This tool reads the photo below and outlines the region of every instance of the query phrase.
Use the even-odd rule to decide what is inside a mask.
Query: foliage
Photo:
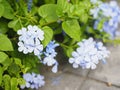
[[[1,8],[0,15],[0,89],[7,90],[19,90],[21,85],[24,85],[26,82],[22,76],[27,73],[33,73],[31,72],[39,73],[39,66],[41,66],[41,62],[43,65],[42,59],[46,58],[45,57],[43,53],[48,52],[47,50],[49,43],[53,40],[54,40],[58,43],[60,47],[62,47],[66,56],[71,57],[72,52],[78,47],[76,44],[81,41],[83,40],[81,39],[92,37],[99,40],[103,41],[104,43],[109,42],[111,42],[120,43],[119,39],[117,39],[111,40],[109,34],[101,30],[105,21],[109,19],[110,18],[104,18],[104,20],[101,20],[98,25],[97,30],[94,30],[93,26],[95,19],[92,15],[91,16],[90,10],[98,6],[97,4],[93,4],[90,0],[32,0],[0,0],[0,10]],[[29,26],[30,25],[35,25],[39,27],[44,33],[44,40],[40,42],[43,46],[43,52],[41,55],[37,56],[32,53],[24,54],[23,53],[18,51],[18,48],[19,36],[17,33],[21,28]],[[58,64],[55,60],[56,59],[50,59],[56,62],[55,69]],[[51,51],[52,49],[56,56],[57,55],[55,51],[53,50],[56,46],[51,49]],[[57,36],[61,36],[58,39]]]

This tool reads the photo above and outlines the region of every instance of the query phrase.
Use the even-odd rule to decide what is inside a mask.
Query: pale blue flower
[[[31,9],[33,0],[28,0],[28,11],[32,10]]]
[[[56,47],[60,45],[57,43],[54,42],[56,41],[51,41],[47,46],[44,53],[45,57],[43,58],[42,63],[48,66],[54,66],[52,68],[52,72],[56,73],[58,70],[58,63],[56,59],[55,58],[57,54],[57,52],[55,50]]]
[[[99,8],[95,8],[90,10],[90,14],[93,15],[93,18],[97,18],[99,13],[100,8],[99,10]]]
[[[46,50],[44,53],[46,56],[52,55],[50,56],[54,57],[58,54],[55,52],[55,48],[59,46],[59,44],[57,43],[54,42],[56,41],[52,41],[47,45]]]
[[[52,72],[55,73],[57,73],[58,69],[58,65],[59,65],[57,61],[56,62],[52,68]]]
[[[91,3],[96,4],[98,0],[90,0]]]
[[[42,40],[44,40],[44,33],[41,29],[36,26],[31,26],[30,24],[27,28],[23,28],[19,30],[18,30],[17,34],[20,35],[19,38],[18,47],[19,45],[18,50],[18,51],[23,52],[25,54],[32,53],[33,51],[34,55],[40,55],[43,50],[43,45],[41,43]]]
[[[89,1],[93,4],[98,4],[102,3],[101,0],[91,0]]]
[[[43,64],[46,64],[47,66],[51,66],[55,64],[56,62],[56,61],[52,56],[48,56],[43,59]]]
[[[80,66],[83,68],[90,69],[88,68],[94,69],[96,68],[96,64],[100,63],[99,62],[99,60],[103,60],[107,57],[108,57],[109,52],[106,48],[106,47],[103,46],[102,42],[98,42],[98,43],[94,41],[93,42],[93,38],[89,38],[88,40],[84,39],[84,40],[81,41],[83,42],[79,42],[78,45],[79,47],[76,49],[77,50],[72,52],[72,56],[73,57],[69,58],[69,63],[73,64],[73,68],[78,68]]]
[[[31,73],[33,74],[29,73],[25,73],[27,74],[23,74],[23,77],[26,82],[26,84],[24,85],[19,86],[22,88],[20,89],[24,89],[26,87],[27,88],[38,89],[40,87],[44,86],[45,82],[44,80],[44,76],[43,76],[39,74]]]
[[[118,32],[117,29],[118,29],[118,25],[120,22],[120,10],[119,6],[118,6],[116,1],[110,1],[110,3],[101,3],[98,7],[91,9],[91,14],[93,15],[94,19],[96,19],[95,23],[94,24],[94,29],[97,29],[98,25],[100,21],[106,18],[106,20],[103,25],[103,29],[102,27],[101,31],[104,31],[110,35],[110,39],[114,39],[115,35],[116,37]]]

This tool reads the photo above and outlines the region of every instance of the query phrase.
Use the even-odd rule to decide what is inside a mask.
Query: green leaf
[[[13,19],[14,17],[14,12],[12,8],[8,2],[9,1],[3,0],[2,5],[5,6],[4,9],[3,17],[9,19]]]
[[[18,85],[17,78],[11,78],[10,85],[11,83],[11,89],[9,90],[19,90],[18,86],[17,88]]]
[[[18,19],[16,20],[11,21],[8,23],[8,27],[11,28],[16,27],[14,26],[18,23]]]
[[[67,48],[64,48],[64,50],[65,52],[68,57],[71,57],[72,51],[73,53],[73,48],[71,47]]]
[[[40,26],[44,26],[47,22],[46,21],[44,18],[41,18],[39,22],[40,24]]]
[[[104,23],[106,20],[105,18],[101,20],[100,21],[97,26],[98,31],[99,30],[102,30]]]
[[[15,64],[20,65],[18,66],[22,67],[22,64],[20,59],[18,58],[14,58]]]
[[[20,68],[17,64],[13,63],[8,67],[8,71],[10,75],[18,75],[19,71],[20,73]]]
[[[3,15],[4,11],[4,7],[1,3],[0,5],[0,17]]]
[[[11,58],[8,58],[3,62],[2,63],[4,71],[7,70],[9,66],[10,66],[13,61]]]
[[[66,0],[57,0],[57,6],[58,4],[59,8],[60,6],[63,11],[63,13],[68,12],[69,12],[71,4]]]
[[[88,14],[83,14],[81,15],[80,16],[80,21],[84,23],[87,23],[89,15],[88,17]]]
[[[0,35],[0,50],[3,51],[13,51],[12,43],[11,42],[5,35],[1,34]]]
[[[39,62],[38,57],[37,57],[33,55],[23,55],[25,56],[21,58],[23,59],[21,59],[24,66],[25,64],[25,67],[23,71],[25,73],[29,70],[30,70],[35,67],[36,69],[36,66]]]
[[[4,74],[3,79],[5,86],[5,90],[11,90],[10,87],[10,76],[9,75],[5,75]]]
[[[23,78],[18,78],[18,80],[17,80],[19,85],[25,85],[26,82],[25,81]]]
[[[0,65],[0,85],[1,87],[2,79],[3,69]]]
[[[46,26],[44,28],[43,26],[44,34],[45,40],[44,38],[43,43],[44,47],[48,45],[47,44],[52,40],[53,35],[53,31],[50,27]]]
[[[46,4],[47,3],[48,4],[52,4],[53,3],[54,5],[55,1],[56,0],[44,0]]]
[[[53,22],[58,20],[58,16],[56,15],[56,11],[57,5],[53,4],[48,4],[41,6],[38,10],[38,14],[48,22]]]
[[[3,21],[1,18],[0,25],[0,33],[4,34],[9,30],[7,24],[8,24],[7,21]]]
[[[19,30],[21,27],[20,23],[18,19],[16,19],[14,20],[9,22],[8,25],[9,28],[13,28],[15,32],[16,31]]]
[[[0,52],[0,63],[4,62],[8,57],[8,55],[3,52]]]
[[[72,38],[76,40],[76,41],[80,41],[81,32],[80,31],[80,26],[77,20],[73,19],[74,20],[69,20],[65,21],[62,23],[62,27],[65,32],[66,33]]]

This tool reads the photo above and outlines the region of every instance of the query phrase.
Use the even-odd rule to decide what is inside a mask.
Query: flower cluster
[[[91,9],[91,14],[93,15],[94,19],[96,19],[94,26],[95,29],[97,29],[98,23],[105,18],[105,19],[108,18],[104,23],[103,26],[102,31],[104,31],[108,33],[111,37],[109,38],[114,39],[114,37],[119,33],[117,31],[118,25],[120,22],[120,10],[119,6],[118,6],[116,1],[112,1],[108,4],[109,3],[101,3],[96,7],[97,8]]]
[[[27,88],[38,89],[40,87],[44,86],[45,82],[44,80],[44,76],[43,76],[39,74],[31,73],[33,74],[29,73],[27,73],[23,75],[23,77],[26,82],[26,84],[24,85],[19,86],[22,88],[20,89],[24,89],[26,87]]]
[[[47,45],[47,47],[46,47],[46,51],[44,52],[45,58],[43,59],[42,63],[48,65],[48,66],[53,66],[52,68],[52,72],[56,73],[57,72],[57,68],[58,68],[58,63],[55,58],[57,54],[57,52],[55,52],[55,48],[60,45],[59,44],[55,43],[55,41],[52,41]],[[53,66],[54,65],[54,66]]]
[[[19,38],[18,47],[19,45],[18,51],[23,52],[25,54],[34,52],[34,55],[40,55],[41,53],[42,50],[43,52],[43,44],[42,46],[41,42],[44,38],[44,33],[41,29],[36,26],[32,26],[30,24],[27,28],[23,28],[19,30],[18,30],[17,34],[20,35]]]
[[[76,49],[77,50],[72,52],[72,56],[69,60],[69,63],[73,64],[73,65],[74,68],[78,68],[80,66],[83,68],[90,69],[88,68],[94,69],[96,68],[96,64],[100,63],[99,62],[99,60],[103,60],[104,61],[107,56],[108,58],[108,54],[111,53],[104,47],[102,42],[98,42],[98,43],[94,41],[93,42],[93,38],[89,38],[88,40],[84,39],[83,41],[78,43],[79,47]]]

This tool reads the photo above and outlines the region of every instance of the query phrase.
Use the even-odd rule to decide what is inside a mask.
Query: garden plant
[[[57,73],[58,69],[59,63],[56,58],[58,53],[56,50],[57,47],[61,47],[63,49],[63,53],[68,57],[67,61],[71,64],[73,68],[93,69],[97,68],[97,64],[99,64],[99,62],[106,63],[106,58],[109,57],[110,52],[104,45],[108,43],[120,44],[120,39],[116,36],[119,36],[120,34],[118,30],[118,26],[120,21],[120,9],[116,1],[107,2],[100,0],[0,0],[0,90],[9,90],[32,89],[37,89],[43,86],[45,87],[45,78],[42,74],[39,69],[44,65],[45,67],[49,67],[53,73]]]

